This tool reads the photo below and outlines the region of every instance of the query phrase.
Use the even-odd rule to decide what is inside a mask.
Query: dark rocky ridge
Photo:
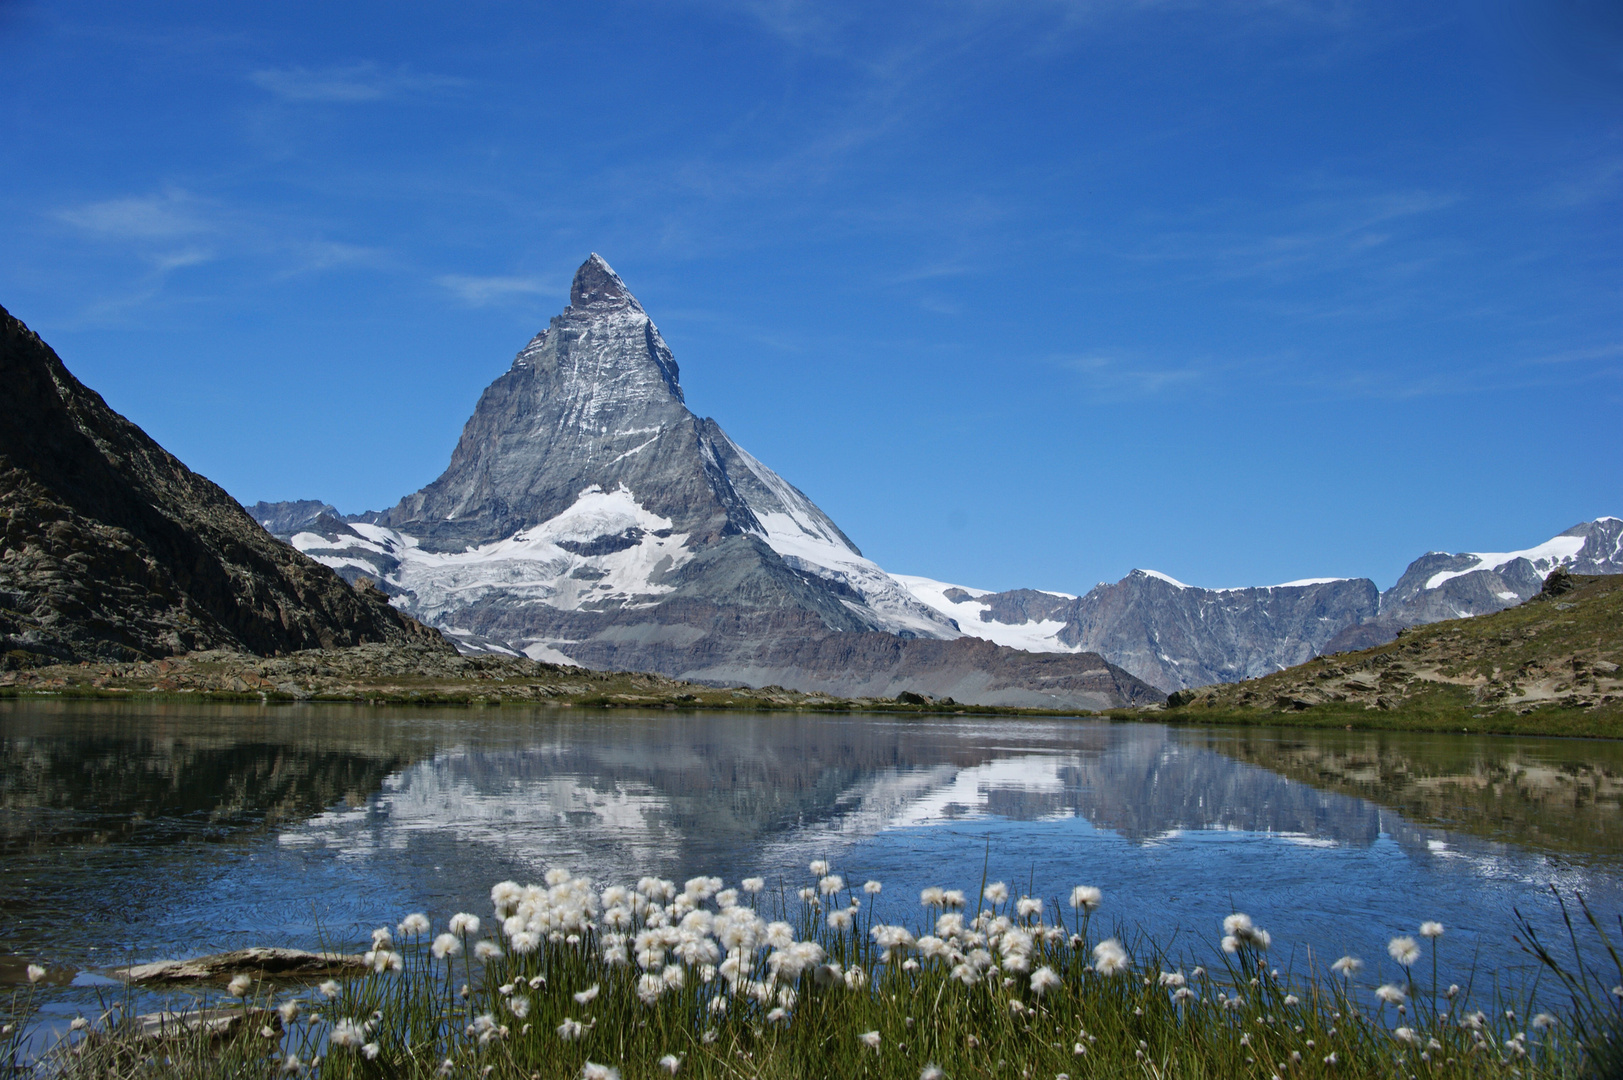
[[[127,660],[228,647],[264,655],[305,648],[439,640],[439,635],[395,611],[376,588],[353,588],[331,571],[273,539],[221,488],[190,470],[73,377],[46,343],[0,307],[0,583],[0,648],[11,665],[57,660]]]

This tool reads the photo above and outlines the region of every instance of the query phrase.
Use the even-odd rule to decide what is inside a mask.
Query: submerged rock
[[[162,983],[218,980],[242,974],[285,977],[315,977],[364,972],[367,968],[362,956],[271,947],[254,947],[182,960],[165,960],[114,970],[114,976],[135,983]]]
[[[267,1029],[279,1034],[283,1027],[280,1015],[273,1009],[223,1006],[214,1008],[185,1011],[164,1011],[136,1016],[127,1024],[107,1033],[107,1037],[115,1041],[133,1041],[152,1043],[195,1039],[200,1036],[212,1041],[230,1040]]]

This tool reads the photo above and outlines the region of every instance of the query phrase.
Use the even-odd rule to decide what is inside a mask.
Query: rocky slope
[[[442,476],[387,511],[340,518],[321,502],[257,504],[256,517],[294,546],[350,578],[374,580],[404,610],[440,628],[468,651],[496,650],[593,668],[658,672],[675,677],[783,685],[849,695],[871,691],[933,693],[950,683],[963,689],[962,702],[994,705],[1022,696],[1054,707],[1091,708],[1158,698],[1157,691],[1086,656],[1045,662],[1041,674],[1013,650],[934,647],[962,636],[957,626],[869,560],[809,498],[733,442],[714,421],[687,410],[675,360],[648,314],[605,261],[593,254],[573,278],[569,306],[519,352],[509,369],[485,390]],[[847,651],[848,671],[822,666],[832,653],[816,643],[833,635],[885,643]],[[942,668],[951,662],[980,665],[951,677]]]
[[[1328,653],[1366,648],[1392,640],[1404,628],[1503,610],[1539,594],[1547,574],[1559,566],[1574,574],[1623,574],[1623,519],[1604,517],[1578,525],[1531,549],[1502,553],[1428,553],[1412,563],[1392,588],[1381,594],[1379,614],[1339,632],[1322,650]]]
[[[1331,718],[1373,710],[1434,715],[1480,731],[1501,714],[1523,715],[1552,708],[1580,713],[1616,734],[1623,724],[1623,575],[1571,575],[1558,567],[1529,602],[1488,615],[1445,621],[1406,630],[1394,641],[1370,649],[1327,656],[1263,678],[1240,683],[1179,692],[1169,699],[1169,708],[1195,716],[1223,713],[1259,714],[1322,711]]]
[[[72,376],[52,349],[4,309],[0,311],[0,552],[0,665],[14,667],[59,660],[136,660],[207,648],[231,648],[259,654],[376,642],[437,641],[439,636],[393,609],[375,588],[353,588],[328,569],[273,540],[225,491],[191,471]]]

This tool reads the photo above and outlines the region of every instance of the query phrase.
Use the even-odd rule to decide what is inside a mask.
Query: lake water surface
[[[1103,917],[1209,960],[1223,914],[1243,909],[1273,933],[1277,962],[1362,955],[1378,977],[1388,937],[1437,918],[1449,927],[1440,952],[1445,980],[1529,970],[1513,941],[1515,908],[1553,931],[1559,916],[1548,888],[1582,892],[1603,915],[1623,911],[1623,742],[1192,727],[1062,720],[556,710],[101,704],[0,701],[0,980],[16,977],[28,959],[89,974],[119,964],[259,945],[355,945],[408,911],[489,913],[488,887],[504,877],[536,882],[553,865],[588,874],[601,884],[715,873],[731,884],[756,873],[798,888],[812,858],[827,858],[849,879],[882,881],[881,917],[914,923],[919,888],[934,884],[977,892],[984,875],[1046,899],[1088,883],[1105,889]]]

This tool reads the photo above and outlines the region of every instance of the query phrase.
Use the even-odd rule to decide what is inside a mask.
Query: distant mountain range
[[[1261,588],[1200,590],[1147,570],[1080,596],[1025,589],[996,593],[886,572],[870,560],[809,498],[685,406],[677,363],[649,316],[606,262],[594,253],[575,275],[568,306],[483,393],[442,477],[385,511],[345,516],[320,500],[258,504],[248,510],[266,529],[351,580],[372,580],[403,610],[441,629],[465,651],[499,651],[596,668],[655,671],[680,678],[870,696],[910,691],[980,704],[1093,708],[1158,700],[1165,691],[1268,674],[1329,650],[1387,641],[1402,626],[1498,609],[1537,593],[1543,574],[1558,563],[1586,573],[1623,572],[1623,521],[1600,518],[1526,552],[1497,555],[1426,555],[1384,595],[1368,579],[1322,579]]]
[[[1538,594],[1546,575],[1558,565],[1579,574],[1623,574],[1623,519],[1604,517],[1574,527],[1534,548],[1506,553],[1429,553],[1414,561],[1391,589],[1381,593],[1371,579],[1312,579],[1262,587],[1211,589],[1189,586],[1157,571],[1135,570],[1117,583],[1102,583],[1082,597],[1024,589],[993,593],[916,577],[900,577],[914,595],[955,620],[962,631],[1034,651],[1092,651],[1167,692],[1260,677],[1323,654],[1367,648],[1390,641],[1407,627],[1504,610]]]

